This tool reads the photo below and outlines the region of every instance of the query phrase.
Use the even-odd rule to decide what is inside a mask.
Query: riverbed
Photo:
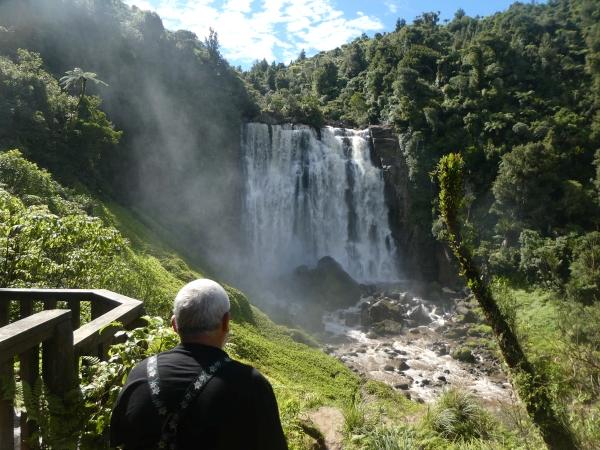
[[[450,387],[464,389],[476,395],[488,409],[494,410],[514,399],[514,391],[494,353],[477,342],[491,342],[491,339],[477,339],[470,330],[477,330],[476,323],[464,323],[466,305],[473,305],[451,290],[445,298],[430,301],[397,288],[390,292],[389,286],[385,291],[364,298],[355,306],[326,314],[323,318],[328,343],[325,350],[339,359],[354,371],[371,379],[387,383],[414,401],[431,403]],[[365,325],[366,309],[379,307],[382,302],[395,310],[405,311],[405,319],[396,317],[400,329],[396,332],[379,334],[373,332],[374,325]],[[452,355],[457,348],[468,348],[472,357],[468,362],[457,360]],[[417,312],[421,319],[416,322]]]

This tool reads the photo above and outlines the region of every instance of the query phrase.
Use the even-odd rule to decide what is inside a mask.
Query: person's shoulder
[[[148,361],[152,358],[156,358],[162,355],[166,355],[174,353],[174,349],[169,349],[171,350],[164,351],[158,354],[149,356],[137,363],[132,369],[128,377],[128,381],[134,381],[138,379],[145,378],[147,377],[147,369]]]
[[[147,374],[147,364],[150,357],[148,357],[143,360],[139,362],[134,366],[130,372],[127,380],[130,382],[137,380],[137,379],[146,378]]]
[[[260,385],[269,384],[268,380],[264,376],[258,369],[252,366],[230,358],[228,365],[229,372],[242,377],[252,384],[256,384]]]

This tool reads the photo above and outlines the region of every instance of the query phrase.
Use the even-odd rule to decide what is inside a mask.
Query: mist
[[[241,207],[240,128],[244,116],[249,116],[255,108],[236,72],[221,58],[210,53],[204,44],[190,31],[166,31],[156,13],[145,12],[117,1],[110,2],[67,0],[9,0],[0,4],[0,48],[10,56],[19,46],[40,53],[48,69],[58,78],[75,66],[97,73],[98,77],[108,83],[108,87],[90,87],[87,93],[99,95],[103,102],[102,107],[118,129],[124,131],[118,154],[106,155],[104,162],[104,185],[109,187],[108,196],[135,209],[142,219],[165,233],[168,240],[194,262],[207,263],[216,273],[231,265],[230,260],[237,258],[240,249],[239,212]]]

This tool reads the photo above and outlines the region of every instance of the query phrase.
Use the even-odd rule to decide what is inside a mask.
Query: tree
[[[492,188],[495,199],[494,210],[514,223],[517,233],[519,227],[524,227],[539,230],[545,233],[556,224],[557,211],[552,205],[559,205],[555,200],[560,189],[559,170],[561,170],[557,156],[542,143],[533,143],[515,147],[511,152],[504,155],[500,163],[497,177]],[[506,236],[511,240],[517,237],[518,233],[513,236]]]
[[[337,92],[337,85],[338,69],[334,62],[329,60],[324,63],[319,65],[319,67],[314,71],[313,78],[313,88],[316,95],[323,96],[334,97]]]
[[[220,46],[217,32],[211,27],[209,30],[209,35],[205,38],[204,43],[208,51],[209,56],[211,60],[217,62],[221,60],[221,56],[219,48]]]
[[[67,90],[75,87],[79,84],[79,101],[77,107],[78,111],[86,92],[87,81],[92,81],[94,84],[108,86],[108,84],[97,78],[96,73],[83,71],[81,68],[76,67],[72,70],[66,71],[64,76],[60,78],[61,85]]]
[[[464,204],[463,179],[464,161],[460,154],[451,153],[441,158],[435,172],[440,189],[438,198],[441,219],[447,230],[447,242],[458,261],[461,271],[493,331],[503,357],[514,377],[519,395],[525,405],[529,415],[538,428],[549,449],[554,450],[575,449],[579,448],[573,433],[554,410],[547,382],[544,377],[527,358],[513,329],[493,297],[489,288],[474,263],[471,252],[463,237],[460,221],[460,213]]]

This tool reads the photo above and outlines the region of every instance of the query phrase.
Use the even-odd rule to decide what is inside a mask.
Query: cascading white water
[[[382,281],[398,278],[395,256],[396,250],[388,222],[388,210],[384,198],[384,183],[381,170],[373,165],[370,156],[369,132],[329,127],[322,128],[320,140],[312,128],[301,125],[268,125],[260,123],[247,123],[242,128],[242,149],[244,153],[245,189],[245,231],[249,242],[251,262],[256,269],[269,274],[285,273],[302,264],[313,265],[321,257],[330,256],[337,260],[351,276],[360,281]]]

